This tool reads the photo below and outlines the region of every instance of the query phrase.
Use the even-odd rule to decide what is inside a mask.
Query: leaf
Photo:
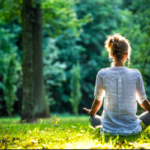
[[[1,143],[0,148],[3,148],[3,144],[2,145]]]
[[[15,140],[20,140],[20,138],[13,137],[12,142],[17,141]]]

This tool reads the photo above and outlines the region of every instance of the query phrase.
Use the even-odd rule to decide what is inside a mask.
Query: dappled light
[[[48,119],[39,119],[37,124],[29,124],[25,123],[23,124],[19,124],[19,118],[13,119],[8,118],[6,119],[0,119],[0,148],[5,149],[5,148],[10,149],[64,149],[68,149],[66,148],[73,149],[112,149],[116,148],[127,149],[132,149],[137,148],[135,149],[145,148],[149,149],[150,147],[149,139],[150,135],[150,127],[141,133],[137,135],[132,135],[127,137],[119,136],[110,136],[109,133],[105,134],[100,133],[99,127],[96,129],[91,126],[88,121],[88,117],[84,116],[74,117],[59,117],[59,115],[55,121],[56,115],[54,118]],[[55,124],[57,122],[57,127]],[[59,118],[59,123],[58,121]]]

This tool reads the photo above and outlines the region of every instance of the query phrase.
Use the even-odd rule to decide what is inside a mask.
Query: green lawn
[[[137,148],[146,148],[150,149],[150,127],[149,127],[139,135],[133,136],[124,137],[118,136],[112,136],[100,134],[99,129],[95,129],[91,127],[88,121],[88,116],[81,116],[77,117],[71,116],[59,116],[55,119],[52,118],[48,119],[39,119],[37,124],[29,124],[25,123],[21,124],[19,122],[20,118],[12,118],[14,119],[6,118],[0,118],[0,149],[35,149],[33,148],[40,149],[54,149],[73,148],[82,149],[89,148],[87,149],[98,148],[98,149],[119,148],[121,149],[128,148],[132,149]],[[58,123],[58,125],[54,125]],[[58,121],[59,118],[59,123]]]

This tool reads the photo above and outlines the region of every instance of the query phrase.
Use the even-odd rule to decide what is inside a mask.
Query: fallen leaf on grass
[[[30,140],[24,143],[23,146],[25,148],[31,147],[35,146],[37,142],[36,141],[32,139],[33,140]]]
[[[13,137],[12,142],[17,141],[15,140],[20,140],[20,138]]]
[[[8,142],[9,141],[5,138],[4,137],[1,141],[3,144]]]
[[[71,132],[71,129],[68,129],[68,132]]]
[[[0,148],[3,148],[3,144],[2,145],[1,143]]]
[[[9,137],[9,135],[4,135],[3,137],[4,139],[8,139]]]

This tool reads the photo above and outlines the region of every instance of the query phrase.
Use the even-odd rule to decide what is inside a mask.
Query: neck
[[[125,66],[125,63],[121,62],[114,62],[114,66]]]

